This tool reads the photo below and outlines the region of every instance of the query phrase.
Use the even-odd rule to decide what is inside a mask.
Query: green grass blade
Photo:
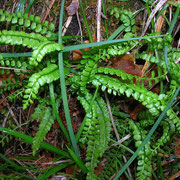
[[[114,178],[113,180],[117,180],[124,172],[135,159],[136,158],[139,151],[142,150],[142,149],[145,145],[150,139],[152,135],[155,131],[168,110],[172,104],[174,100],[178,94],[180,90],[180,86],[179,86],[171,100],[170,100],[168,104],[157,120],[151,129],[148,134],[145,138],[144,140],[139,147],[135,152],[133,155],[127,162],[123,167],[117,174]]]
[[[164,14],[165,13],[163,13],[165,9],[168,9],[166,8],[170,5],[169,4],[165,4],[163,8],[159,11],[157,15],[156,20],[156,22],[158,18],[162,15],[166,21],[168,25],[170,24],[167,18]]]
[[[165,46],[164,49],[164,53],[165,63],[168,70],[170,74],[171,72],[169,67],[168,58],[168,46]]]
[[[17,7],[15,11],[17,13],[19,10],[23,15],[24,13],[24,8],[25,0],[19,0],[19,3],[18,1]]]
[[[177,8],[171,23],[169,28],[168,33],[171,34],[175,25],[176,22],[179,15],[180,9],[180,7]]]
[[[96,42],[85,44],[76,45],[70,46],[66,46],[62,52],[65,52],[72,51],[80,49],[89,48],[99,46],[111,44],[111,45],[116,43],[130,41],[136,40],[140,40],[152,38],[163,37],[167,35],[159,35],[157,36],[150,36],[142,37],[128,38],[122,39],[110,40],[98,42]]]
[[[123,148],[127,151],[131,153],[132,154],[134,154],[134,151],[133,151],[129,148],[121,143],[118,142],[113,140],[114,139],[111,139],[109,140]]]
[[[64,71],[63,56],[61,51],[58,55],[58,61],[60,76],[60,81],[62,96],[64,108],[66,120],[69,133],[69,134],[74,151],[75,152],[78,157],[79,155],[79,153],[75,138],[75,137],[72,126],[69,110],[67,98],[66,87],[65,82]],[[58,41],[61,45],[62,41],[62,30],[63,16],[64,4],[64,0],[62,0],[61,5],[60,15],[59,24],[59,28]]]
[[[28,5],[25,11],[25,13],[28,13],[30,8],[34,2],[34,0],[30,0],[28,3]]]
[[[20,166],[15,163],[7,158],[7,157],[0,153],[0,157],[13,167],[18,170],[24,170],[28,169],[35,170],[35,168],[32,168]]]
[[[82,0],[79,0],[79,3],[82,14],[85,24],[88,34],[90,42],[92,43],[93,42],[91,33],[88,25],[85,13],[83,9],[83,7],[81,1]]]
[[[33,143],[33,137],[26,135],[22,133],[18,132],[17,131],[2,127],[0,127],[0,131],[7,133],[20,138],[25,142],[31,144]],[[40,147],[44,149],[54,153],[62,156],[65,157],[69,158],[69,154],[66,152],[51,145],[47,143],[43,142],[40,145]]]
[[[53,108],[53,112],[55,116],[62,131],[66,137],[69,142],[70,142],[70,138],[67,131],[60,118],[55,104],[54,89],[53,83],[50,83],[49,86],[50,91],[50,95],[51,103]]]
[[[128,173],[127,172],[126,170],[124,173],[126,177],[128,180],[132,180]],[[123,165],[121,161],[117,160],[117,161],[120,165],[120,167],[123,167]]]
[[[152,30],[152,32],[155,32],[155,23],[153,17],[151,20]],[[149,6],[148,2],[146,2],[146,7],[148,14],[149,17],[151,14],[151,10]]]
[[[66,146],[71,156],[76,163],[80,168],[84,174],[88,172],[88,171],[85,165],[73,151],[67,146]]]
[[[106,34],[107,40],[109,36],[108,33],[107,21],[105,17],[104,19],[104,25],[106,33]],[[104,15],[106,16],[106,0],[104,0],[103,3],[102,10]]]
[[[61,170],[74,163],[75,162],[70,161],[72,162],[67,162],[56,166],[52,168],[48,171],[42,175],[35,179],[38,180],[45,180],[50,176]]]
[[[91,43],[85,44],[76,45],[70,46],[66,46],[62,52],[67,52],[76,50],[81,49],[94,47],[98,46],[111,44],[111,45],[116,43],[129,41],[134,40],[141,40],[151,38],[163,37],[166,35],[160,35],[156,36],[153,36],[139,37],[123,39],[110,40],[98,42]],[[3,57],[27,57],[32,56],[32,52],[27,52],[29,53],[1,53],[0,55]]]
[[[32,56],[32,52],[29,52],[25,53],[0,53],[0,55],[3,55],[1,56],[5,58],[10,57],[28,57]]]

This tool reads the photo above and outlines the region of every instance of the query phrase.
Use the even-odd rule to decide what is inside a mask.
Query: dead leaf
[[[70,165],[72,166],[68,166],[66,169],[66,174],[73,175],[74,173],[75,165]],[[77,166],[76,173],[77,175],[78,173],[79,171],[80,173],[80,168],[78,167]]]
[[[100,173],[101,175],[101,172],[103,169],[102,163],[100,163],[96,169],[96,173],[95,173],[98,177]]]
[[[133,62],[135,62],[135,58],[134,55],[130,54],[126,54],[122,55],[113,57],[115,58],[110,59],[110,60],[112,64],[111,63],[110,67],[123,70],[124,71],[129,74],[140,76],[141,76],[141,66],[138,65]]]
[[[145,107],[140,103],[136,106],[135,107],[133,110],[129,110],[130,117],[134,120],[136,120],[140,112],[144,111],[145,109]]]
[[[176,155],[179,159],[180,157],[180,138],[176,138],[176,142],[174,142],[176,151]]]

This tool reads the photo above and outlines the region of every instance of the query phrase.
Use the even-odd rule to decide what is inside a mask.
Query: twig
[[[156,32],[159,32],[161,29],[164,21],[164,17],[162,15],[157,20],[155,25],[155,30]],[[147,67],[148,67],[149,64],[149,62],[147,61],[145,63],[143,67],[141,77],[143,77]],[[150,16],[152,17],[150,20],[153,18],[153,16],[151,16],[152,14],[155,15],[155,14],[152,13],[155,12],[156,8],[152,12],[148,19],[150,18]],[[151,51],[149,52],[149,56],[152,56],[152,54],[153,52]],[[166,12],[166,8],[163,13],[165,15]],[[161,6],[159,6],[159,10],[161,8],[162,4],[161,4]],[[147,27],[147,25],[149,22],[147,21],[146,27],[145,28]],[[159,2],[158,4],[161,3]],[[145,32],[144,32],[145,33]]]
[[[168,180],[173,180],[179,177],[180,175],[180,171],[178,172],[169,178]]]
[[[165,4],[167,0],[160,0],[159,2],[153,10],[150,15],[146,23],[146,27],[145,25],[144,31],[143,31],[141,36],[143,36],[147,30],[148,27],[152,19],[161,7]]]
[[[107,150],[111,148],[112,146],[116,146],[120,144],[130,138],[132,136],[129,134],[127,135],[121,139],[116,142],[118,143],[115,143],[108,147]]]
[[[68,18],[64,25],[63,32],[62,31],[62,36],[64,36],[72,20],[72,17],[74,16],[68,16]]]
[[[131,179],[133,180],[133,178],[129,167],[128,166],[127,170]],[[125,156],[123,154],[123,159],[126,164],[127,160]]]
[[[26,71],[26,72],[31,70],[22,69],[14,68],[2,67],[0,67],[0,69],[4,69],[17,70]]]
[[[9,115],[9,110],[3,122],[2,127],[5,127],[5,125]]]
[[[79,27],[80,28],[81,40],[83,43],[83,38],[82,29],[79,16],[78,12],[77,10],[76,14]]]
[[[11,115],[17,126],[19,126],[19,124],[12,110],[9,105],[9,103],[7,103],[7,107]],[[6,96],[2,95],[3,99],[5,99],[5,97]]]
[[[120,139],[117,129],[115,125],[112,113],[109,101],[106,90],[105,92],[105,97],[108,109],[110,117],[114,131],[117,139],[119,142]]]
[[[101,40],[101,8],[102,0],[98,0],[97,11],[97,42],[100,42]]]
[[[55,1],[56,0],[51,0],[51,1],[48,8],[47,9],[47,10],[42,20],[42,22],[43,24],[46,19],[50,11],[50,10],[52,7]]]

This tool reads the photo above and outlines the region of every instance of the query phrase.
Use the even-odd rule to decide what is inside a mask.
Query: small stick
[[[97,13],[97,42],[100,42],[101,40],[101,29],[100,31],[101,27],[101,8],[102,0],[98,0]]]
[[[7,103],[7,107],[11,115],[17,126],[19,126],[19,124],[10,106],[9,107],[9,103]],[[6,96],[2,95],[3,99],[5,99],[5,97]]]
[[[0,68],[0,69],[4,69],[17,70],[26,71],[26,72],[31,70],[22,69],[14,68],[1,67]]]
[[[115,125],[112,113],[109,101],[107,94],[107,92],[105,92],[105,97],[108,109],[110,117],[114,131],[117,139],[119,142],[120,139],[117,129]]]
[[[78,12],[77,10],[76,14],[79,27],[80,28],[81,40],[83,43],[83,38],[82,29],[79,16]]]
[[[128,166],[127,170],[131,179],[133,180],[133,178],[129,167]],[[123,154],[123,159],[126,164],[127,160],[125,156]]]
[[[56,0],[51,0],[51,1],[48,8],[47,9],[47,10],[42,20],[42,24],[43,24],[47,17],[50,11],[50,10],[52,7],[55,1]]]
[[[64,30],[63,28],[62,36],[64,36],[72,20],[72,17],[74,16],[68,16],[68,18],[64,25]]]

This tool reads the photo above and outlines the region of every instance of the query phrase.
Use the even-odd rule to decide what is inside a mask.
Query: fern
[[[170,42],[171,43],[173,39],[171,35],[167,33],[164,39],[160,37],[155,38],[151,38],[145,39],[145,43],[149,46],[148,47],[147,51],[153,50],[152,51],[156,49],[157,50],[162,50],[164,47],[164,45],[170,46]],[[156,35],[156,33],[152,33],[151,35]]]
[[[116,75],[116,76],[121,78],[123,80],[128,80],[132,83],[135,82],[139,85],[143,82],[141,81],[145,82],[143,81],[148,81],[149,83],[150,88],[151,86],[153,81],[155,81],[155,83],[158,83],[160,79],[164,79],[165,77],[165,75],[157,76],[159,77],[153,77],[155,76],[155,72],[153,71],[151,72],[151,76],[150,78],[144,77],[142,78],[135,75],[133,75],[129,74],[124,71],[120,69],[111,68],[105,67],[101,67],[99,68],[98,69],[98,73],[103,73],[109,75],[107,74],[112,75]]]
[[[176,126],[177,129],[180,134],[180,119],[173,110],[172,108],[169,108],[167,112],[167,117],[168,115],[169,119],[173,121]]]
[[[40,46],[40,42],[46,41],[48,40],[44,37],[38,34],[32,33],[29,34],[22,31],[18,32],[20,31],[11,31],[4,30],[0,31],[0,44],[13,45],[21,45],[25,46],[29,48],[36,49]]]
[[[156,154],[159,152],[157,151],[161,149],[160,147],[165,145],[168,141],[170,141],[171,134],[172,135],[175,131],[175,127],[173,123],[169,122],[169,120],[165,119],[167,120],[162,121],[160,125],[164,128],[161,129],[163,129],[163,133],[162,135],[153,146],[153,153]]]
[[[26,69],[28,65],[25,58],[2,58],[4,59],[0,59],[0,65],[3,67],[8,67],[17,68]]]
[[[132,46],[136,46],[136,42],[138,41],[134,40],[134,41],[130,41],[118,43],[117,45],[115,44],[116,45],[111,45],[107,47],[106,45],[99,48],[98,56],[97,56],[99,61],[99,59],[105,60],[106,59],[110,59],[110,58],[118,55],[122,55],[129,51],[129,50]],[[122,37],[126,39],[126,38],[130,38],[137,37],[132,33],[129,32],[127,33]],[[141,45],[141,43],[138,44]]]
[[[31,117],[31,120],[40,120],[40,123],[39,128],[34,138],[32,146],[33,151],[33,155],[35,155],[40,146],[40,144],[44,139],[46,135],[51,128],[51,127],[53,124],[55,119],[55,115],[53,113],[52,108],[47,105],[51,105],[50,99],[48,98],[42,98],[44,99],[40,99],[40,104],[36,107],[34,112]],[[57,96],[55,93],[56,103],[56,107],[59,108],[61,100],[61,98],[57,98]]]
[[[144,59],[142,60],[148,61],[152,63],[156,63],[159,67],[159,68],[163,68],[163,69],[167,75],[168,70],[167,72],[167,70],[166,65],[164,61],[165,60],[158,60],[155,56],[151,56],[147,54],[144,52],[142,53],[137,55],[137,58]]]
[[[96,73],[97,69],[97,62],[95,61],[89,60],[81,74],[81,79],[80,86],[81,92],[85,92],[84,93],[88,90],[86,90],[86,85],[87,85],[89,81],[91,81]]]
[[[122,158],[122,153],[121,148],[117,146],[114,146],[112,147],[108,150],[105,152],[105,160],[104,164],[103,169],[100,173],[99,175],[99,179],[109,180],[109,178],[113,176],[117,171],[118,173],[119,168],[121,167],[120,164],[119,164]]]
[[[141,127],[145,128],[145,127],[153,125],[156,118],[156,117],[151,114],[148,110],[144,111],[143,111],[139,113],[138,118],[139,118]]]
[[[47,133],[50,129],[53,123],[54,123],[54,119],[55,119],[53,115],[52,114],[52,109],[49,107],[45,107],[47,108],[43,109],[43,114],[42,119],[39,126],[38,132],[37,132],[35,137],[34,138],[32,147],[33,151],[33,155],[35,155],[36,151],[39,149],[40,145],[40,144],[43,140]]]
[[[12,93],[8,96],[9,101],[12,102],[16,99],[19,99],[23,97],[24,88],[20,88],[22,89],[19,89]]]
[[[95,133],[92,134],[89,138],[87,150],[86,161],[90,161],[86,163],[86,165],[89,171],[87,175],[87,180],[89,179],[90,180],[94,179],[96,176],[95,174],[94,176],[94,169],[97,165],[98,161],[98,157],[102,157],[102,156],[106,149],[108,145],[109,140],[110,128],[110,121],[107,108],[106,109],[106,105],[101,98],[97,98],[99,99],[95,101],[97,104],[97,117],[98,123],[95,127],[96,135],[94,136]]]
[[[109,141],[110,129],[110,120],[107,108],[102,98],[98,97],[96,97],[95,102],[90,113],[86,115],[84,131],[82,137],[80,141],[88,144],[86,158],[86,165],[89,171],[87,175],[87,179],[96,179],[97,177],[94,173],[94,169],[97,165],[99,161],[98,158],[102,156],[106,149]],[[78,98],[83,106],[86,112],[88,111],[90,102],[91,102],[92,96],[92,95],[88,93],[84,96],[79,96]]]
[[[130,11],[125,10],[121,10],[116,7],[115,8],[113,7],[110,12],[110,15],[114,15],[116,18],[120,18],[120,20],[123,24],[125,27],[124,31],[127,32],[131,31],[132,32],[134,33],[136,31],[135,27],[131,27],[135,24],[135,20],[133,18],[133,13]]]
[[[46,42],[42,42],[39,46],[38,49],[34,50],[32,54],[32,57],[30,59],[30,64],[33,65],[37,66],[40,61],[41,63],[41,61],[46,54],[54,51],[59,51],[64,49],[64,47],[60,44],[48,41],[44,41]]]
[[[21,80],[17,77],[15,80],[14,78],[12,79],[7,78],[6,80],[2,80],[2,84],[0,86],[0,94],[6,91],[8,91],[16,88],[22,86],[22,82],[19,81]]]
[[[136,173],[137,178],[135,179],[140,180],[146,179],[144,180],[149,180],[151,179],[152,171],[151,163],[152,155],[151,151],[152,151],[150,147],[150,140],[141,151],[139,151],[137,158],[138,158],[137,175]],[[135,122],[130,119],[128,120],[129,124],[129,128],[133,131],[133,136],[135,143],[136,148],[138,148],[141,144],[146,135],[146,131],[142,130],[138,123],[133,123]]]
[[[159,97],[158,95],[153,93],[142,87],[136,86],[133,85],[133,84],[125,82],[125,83],[119,80],[108,76],[102,75],[96,75],[94,80],[92,82],[93,85],[98,86],[100,85],[103,92],[104,91],[107,89],[108,94],[113,92],[114,95],[119,95],[124,94],[128,97],[133,96],[135,100],[142,102],[142,104],[148,108],[151,114],[155,116],[159,115],[159,111],[161,107],[161,102],[159,101]]]
[[[54,64],[50,64],[47,68],[45,68],[41,71],[37,73],[35,73],[29,78],[29,82],[25,91],[24,100],[23,99],[24,104],[23,105],[23,109],[26,109],[30,102],[31,104],[33,103],[32,98],[35,99],[37,98],[38,91],[40,87],[47,83],[50,83],[59,79],[59,73],[58,66]]]
[[[0,22],[9,22],[14,25],[15,24],[16,24],[30,30],[35,32],[36,33],[41,33],[42,35],[47,34],[46,36],[49,37],[52,35],[52,31],[54,30],[54,24],[47,21],[44,22],[44,24],[41,24],[40,19],[40,17],[32,15],[32,14],[29,15],[26,13],[22,15],[21,12],[17,12],[17,14],[13,13],[11,14],[7,11],[2,11],[4,10],[0,9]]]

